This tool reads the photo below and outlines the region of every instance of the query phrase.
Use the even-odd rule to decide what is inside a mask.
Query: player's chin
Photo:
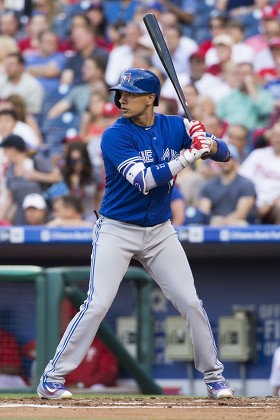
[[[121,109],[123,117],[128,118],[132,117],[131,116],[131,114],[129,110],[127,109]]]

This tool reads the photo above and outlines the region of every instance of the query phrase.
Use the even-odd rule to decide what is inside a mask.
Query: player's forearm
[[[142,162],[130,164],[123,170],[123,174],[127,180],[144,194],[148,194],[149,190],[154,188],[165,184],[172,180],[179,172],[187,166],[187,161],[181,156],[169,162],[165,162],[146,168]],[[181,161],[184,159],[185,162]]]

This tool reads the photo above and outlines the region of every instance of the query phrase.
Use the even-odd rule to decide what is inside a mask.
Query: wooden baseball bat
[[[154,14],[150,13],[144,16],[143,20],[157,53],[168,76],[173,85],[184,111],[187,118],[190,122],[193,119],[185,97],[179,82],[175,68],[169,51],[157,20]]]
[[[190,121],[193,119],[186,99],[183,92],[179,82],[172,58],[155,15],[150,13],[143,17],[143,20],[157,53],[168,76],[173,85],[182,106],[185,113],[187,119]],[[203,159],[207,159],[209,157],[209,153],[203,154]]]

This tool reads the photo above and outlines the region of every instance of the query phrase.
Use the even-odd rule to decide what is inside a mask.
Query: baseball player
[[[217,351],[208,319],[202,304],[197,295],[191,270],[187,258],[170,221],[171,214],[170,201],[174,179],[179,172],[206,153],[213,159],[219,161],[227,161],[230,157],[229,151],[225,142],[205,132],[205,126],[199,121],[189,122],[179,116],[167,116],[155,113],[153,107],[159,104],[160,90],[160,82],[157,76],[150,71],[132,67],[122,73],[118,84],[109,90],[115,91],[114,102],[124,115],[103,133],[101,145],[106,174],[106,187],[100,210],[101,216],[97,221],[93,230],[93,243],[88,294],[86,300],[68,326],[59,344],[52,360],[48,363],[42,376],[37,390],[39,397],[48,399],[71,398],[72,394],[64,387],[64,377],[78,366],[85,356],[102,320],[105,316],[111,305],[132,258],[140,261],[185,320],[191,337],[194,353],[195,367],[203,373],[209,396],[213,398],[233,398],[233,390],[227,385],[223,376],[223,366],[217,357]]]

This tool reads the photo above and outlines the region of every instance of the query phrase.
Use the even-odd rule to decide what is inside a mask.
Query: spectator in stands
[[[217,107],[217,113],[218,117],[226,121],[230,124],[235,124],[244,125],[249,130],[253,130],[257,127],[265,127],[268,123],[269,118],[274,108],[274,100],[271,94],[261,87],[256,79],[252,64],[250,63],[241,63],[237,65],[237,79],[238,87],[219,101]]]
[[[199,94],[198,90],[194,83],[189,83],[182,87],[185,98],[187,98],[187,102],[192,115],[193,114],[193,110],[196,104]],[[171,97],[170,100],[172,99]]]
[[[13,53],[18,52],[18,48],[16,40],[10,36],[6,35],[0,35],[0,73],[1,75],[5,73],[5,69],[4,62],[6,57],[11,53]]]
[[[214,11],[210,14],[209,23],[209,27],[210,37],[199,44],[199,48],[202,52],[204,56],[205,57],[208,50],[213,46],[212,41],[216,36],[227,33],[227,29],[228,17],[223,13],[218,13]],[[211,61],[207,61],[205,65],[209,66],[213,64]]]
[[[183,88],[191,83],[195,86],[199,94],[209,96],[216,102],[231,92],[231,88],[228,83],[225,83],[220,77],[212,75],[206,71],[206,67],[205,63],[204,54],[200,49],[198,49],[190,55],[189,62],[189,75],[186,70],[186,72],[178,75],[178,78],[182,87]],[[168,78],[162,85],[162,95],[166,97],[170,97],[174,98],[178,101],[174,88]],[[179,112],[182,113],[182,109],[178,102]]]
[[[23,201],[22,207],[25,214],[26,224],[32,226],[38,226],[45,225],[48,220],[48,208],[47,203],[42,195],[37,193],[33,193],[26,196]]]
[[[112,387],[116,386],[116,382],[119,375],[119,370],[118,361],[116,358],[108,348],[98,336],[96,336],[93,341],[84,359],[76,369],[65,377],[66,382],[66,386],[72,387],[76,387],[80,389],[85,388],[89,388],[93,391],[99,391],[107,387]]]
[[[22,55],[24,58],[32,55],[36,53],[37,55],[39,52],[39,37],[40,33],[50,29],[50,26],[47,17],[44,13],[40,12],[34,12],[31,16],[25,28],[25,32],[27,33],[27,36],[23,38],[18,41],[18,45]]]
[[[224,137],[222,138],[227,139],[227,142],[236,146],[237,149],[240,157],[240,162],[243,162],[245,158],[249,155],[251,147],[249,143],[249,134],[248,130],[245,126],[236,124],[232,124],[227,127]],[[212,133],[213,132],[209,130],[209,132],[211,132]]]
[[[107,36],[111,46],[109,51],[111,51],[116,47],[124,44],[125,40],[125,33],[126,23],[122,21],[118,21],[107,25]]]
[[[27,111],[33,115],[37,115],[41,113],[44,94],[44,91],[41,85],[35,77],[27,73],[24,68],[24,60],[21,54],[17,53],[11,53],[6,58],[4,64],[5,73],[0,78],[0,90],[2,98],[6,98],[12,94],[19,94],[26,102]]]
[[[92,27],[91,22],[88,16],[83,12],[81,13],[76,13],[72,16],[71,21],[71,29],[70,33],[77,28],[84,27]]]
[[[23,201],[26,196],[31,193],[41,193],[51,184],[61,180],[61,176],[59,170],[53,167],[50,161],[37,152],[31,158],[29,155],[28,150],[23,139],[20,136],[12,134],[4,138],[0,145],[4,150],[9,162],[6,176],[8,192],[8,196],[0,211],[0,219],[4,215],[9,215],[14,203],[16,206],[16,212],[12,222],[15,224],[26,224],[25,216],[22,207]]]
[[[0,12],[0,33],[1,35],[10,37],[16,40],[20,37],[20,23],[17,15],[15,11],[8,9]]]
[[[193,113],[195,118],[199,118],[201,120],[209,116],[214,116],[216,113],[216,105],[212,97],[205,95],[200,94],[197,98],[195,104],[193,108]]]
[[[227,55],[231,52],[230,56],[230,60],[235,63],[246,62],[253,62],[254,57],[255,53],[254,49],[245,43],[244,40],[245,32],[243,24],[239,21],[229,20],[226,27],[227,29],[227,33],[217,35],[213,38],[212,43],[212,47],[208,50],[205,58],[208,68],[211,69],[217,65],[221,62],[225,65],[225,51],[221,51],[219,47],[221,44],[228,47]]]
[[[280,23],[278,19],[278,14],[277,9],[268,4],[261,8],[259,12],[261,16],[258,33],[249,37],[245,39],[245,43],[254,49],[255,52],[259,52],[266,48],[267,48],[268,42],[271,38],[278,37],[280,36]]]
[[[209,114],[211,115],[206,115],[204,119],[204,124],[207,132],[212,134],[218,138],[224,138],[224,136],[228,127],[227,123],[226,122],[218,118],[216,114]]]
[[[40,138],[36,134],[32,127],[23,121],[19,120],[17,113],[13,105],[4,101],[0,103],[0,136],[1,140],[9,135],[13,134],[20,135],[24,141],[26,146],[30,150],[35,150],[39,148],[40,144]]]
[[[204,183],[199,194],[197,206],[200,211],[209,217],[210,221],[210,225],[217,226],[230,225],[243,226],[255,222],[255,205],[256,193],[254,185],[252,181],[238,174],[239,162],[239,155],[237,149],[234,145],[229,145],[231,155],[231,159],[223,165],[219,164],[220,175]]]
[[[142,43],[142,47],[144,48],[138,48],[140,49],[136,51],[133,58],[132,67],[143,68],[147,69],[147,68],[151,67],[152,63],[151,52],[150,54],[149,48],[146,48]]]
[[[101,136],[105,129],[117,119],[121,116],[120,111],[113,102],[107,102],[109,99],[99,92],[93,92],[88,110],[83,115],[81,123],[80,134],[82,141],[86,144],[95,173],[99,180],[104,180],[104,169],[100,146]]]
[[[171,98],[166,98],[161,96],[161,100],[159,106],[158,104],[157,111],[158,113],[162,113],[168,115],[177,115],[178,113],[178,107],[177,102],[175,99]],[[188,97],[188,105],[191,111],[192,101],[194,96],[195,98],[194,90],[192,91],[190,87],[189,91],[190,95],[185,97]]]
[[[254,182],[257,194],[257,199],[256,203],[258,216],[261,223],[267,224],[280,224],[280,124],[279,122],[274,125],[270,131],[270,144],[269,146],[251,151],[247,158],[244,160],[239,169],[239,173]]]
[[[273,387],[273,395],[276,397],[280,397],[280,346],[278,346],[275,350],[273,354],[271,369],[269,380],[270,385]]]
[[[67,59],[66,64],[61,76],[61,84],[67,86],[76,85],[80,84],[85,83],[83,79],[82,70],[85,59],[93,55],[98,57],[103,60],[105,66],[107,65],[108,57],[108,52],[105,48],[101,48],[97,46],[96,40],[96,36],[92,27],[90,26],[82,26],[73,29],[71,36],[72,40],[75,50],[75,54]]]
[[[50,27],[53,23],[54,18],[55,18],[58,13],[59,9],[59,3],[63,3],[59,1],[47,0],[37,0],[34,2],[32,2],[32,9],[35,14],[42,14],[46,16]]]
[[[189,59],[192,53],[196,52],[198,45],[195,41],[188,37],[182,35],[179,25],[171,27],[167,27],[163,32],[168,47],[172,58],[175,69],[178,74],[185,73],[188,75],[190,74],[189,63]],[[153,65],[163,69],[162,64],[158,56],[155,51],[153,58]]]
[[[89,102],[87,107],[82,114],[81,119],[80,132],[80,136],[85,143],[90,143],[92,137],[97,136],[101,136],[104,130],[103,119],[103,111],[106,104],[108,100],[108,95],[98,90],[92,92],[89,98]]]
[[[71,194],[79,200],[83,206],[84,212],[84,218],[92,221],[94,218],[94,209],[98,211],[101,200],[103,196],[104,185],[103,178],[100,177],[100,174],[96,173],[92,164],[86,144],[76,141],[67,145],[64,157],[64,163],[61,171],[64,181],[68,187]]]
[[[216,0],[215,5],[215,9],[219,11],[226,12],[232,17],[236,17],[253,12],[254,8],[255,1],[253,0]]]
[[[0,109],[3,108],[11,108],[15,110],[17,116],[17,120],[25,123],[29,125],[33,130],[35,132],[40,144],[42,144],[43,140],[41,130],[35,116],[27,112],[26,103],[22,96],[16,94],[12,94],[7,97],[0,102]]]
[[[205,181],[204,176],[196,170],[196,168],[192,166],[189,166],[180,172],[177,177],[176,182],[179,187],[182,194],[187,204],[187,207],[194,206],[198,197],[198,193]]]
[[[86,27],[92,27],[90,20],[84,12],[67,13],[67,6],[65,6],[65,13],[63,10],[61,13],[56,19],[57,20],[57,24],[53,30],[58,35],[59,33],[60,46],[59,50],[65,52],[66,56],[71,56],[77,52],[73,44],[73,40],[71,35],[75,28]],[[63,23],[61,22],[60,16],[63,17]]]
[[[113,23],[121,21],[130,22],[132,21],[135,13],[139,5],[139,1],[123,0],[109,0],[105,2],[104,3],[104,10],[108,23]]]
[[[58,39],[55,33],[48,29],[41,32],[38,36],[38,51],[31,55],[25,58],[25,68],[26,72],[36,78],[41,84],[44,90],[44,101],[43,112],[46,113],[50,107],[58,100],[58,89],[60,81],[60,77],[65,64],[65,58],[64,54],[58,51]]]
[[[135,52],[139,47],[138,40],[142,35],[141,26],[139,23],[132,21],[127,24],[125,28],[125,34],[123,44],[113,48],[109,56],[105,74],[105,80],[108,85],[111,86],[115,85],[118,81],[118,76],[123,70],[132,66],[134,56]]]
[[[108,51],[110,51],[112,46],[108,38],[107,33],[107,19],[105,15],[104,8],[101,3],[96,3],[98,4],[91,3],[89,7],[86,12],[86,15],[89,19],[91,24],[94,29],[96,36],[96,42],[98,47],[104,48]]]
[[[231,37],[233,41],[232,54],[232,60],[235,62],[254,61],[255,52],[253,48],[245,43],[245,24],[238,20],[234,19],[229,19],[227,26],[227,32]]]
[[[197,5],[195,1],[193,0],[177,0],[173,1],[165,0],[161,0],[161,4],[170,12],[171,12],[175,15],[178,20],[178,21],[182,28],[182,29],[183,34],[192,23],[197,9]]]
[[[20,354],[19,345],[17,340],[15,336],[8,331],[4,329],[0,329],[0,388],[17,388],[26,387],[27,385],[21,376],[22,368],[22,363],[20,358]]]
[[[52,203],[52,216],[51,220],[47,224],[47,226],[54,227],[93,227],[93,222],[88,220],[84,220],[84,211],[83,206],[80,199],[71,195],[62,195],[55,198]]]
[[[231,36],[227,34],[222,34],[214,37],[213,41],[213,46],[207,53],[208,56],[212,53],[216,55],[215,61],[212,65],[208,66],[207,71],[212,74],[217,76],[221,75],[227,63],[232,62],[233,48],[233,40]],[[212,63],[215,60],[211,59]],[[206,58],[207,60],[207,55]]]
[[[91,93],[96,90],[108,93],[105,83],[104,78],[105,67],[104,60],[98,56],[93,55],[86,58],[83,63],[82,68],[83,83],[73,86],[69,93],[59,101],[51,107],[48,113],[48,118],[56,118],[65,112],[70,110],[81,116],[83,112],[85,112],[89,105]]]
[[[271,82],[269,81],[279,80],[280,76],[280,37],[274,37],[269,40],[267,44],[269,45],[260,52],[256,55],[256,59],[254,63],[254,68],[259,77],[265,82]],[[275,91],[275,83],[274,88],[270,90],[272,93]]]

